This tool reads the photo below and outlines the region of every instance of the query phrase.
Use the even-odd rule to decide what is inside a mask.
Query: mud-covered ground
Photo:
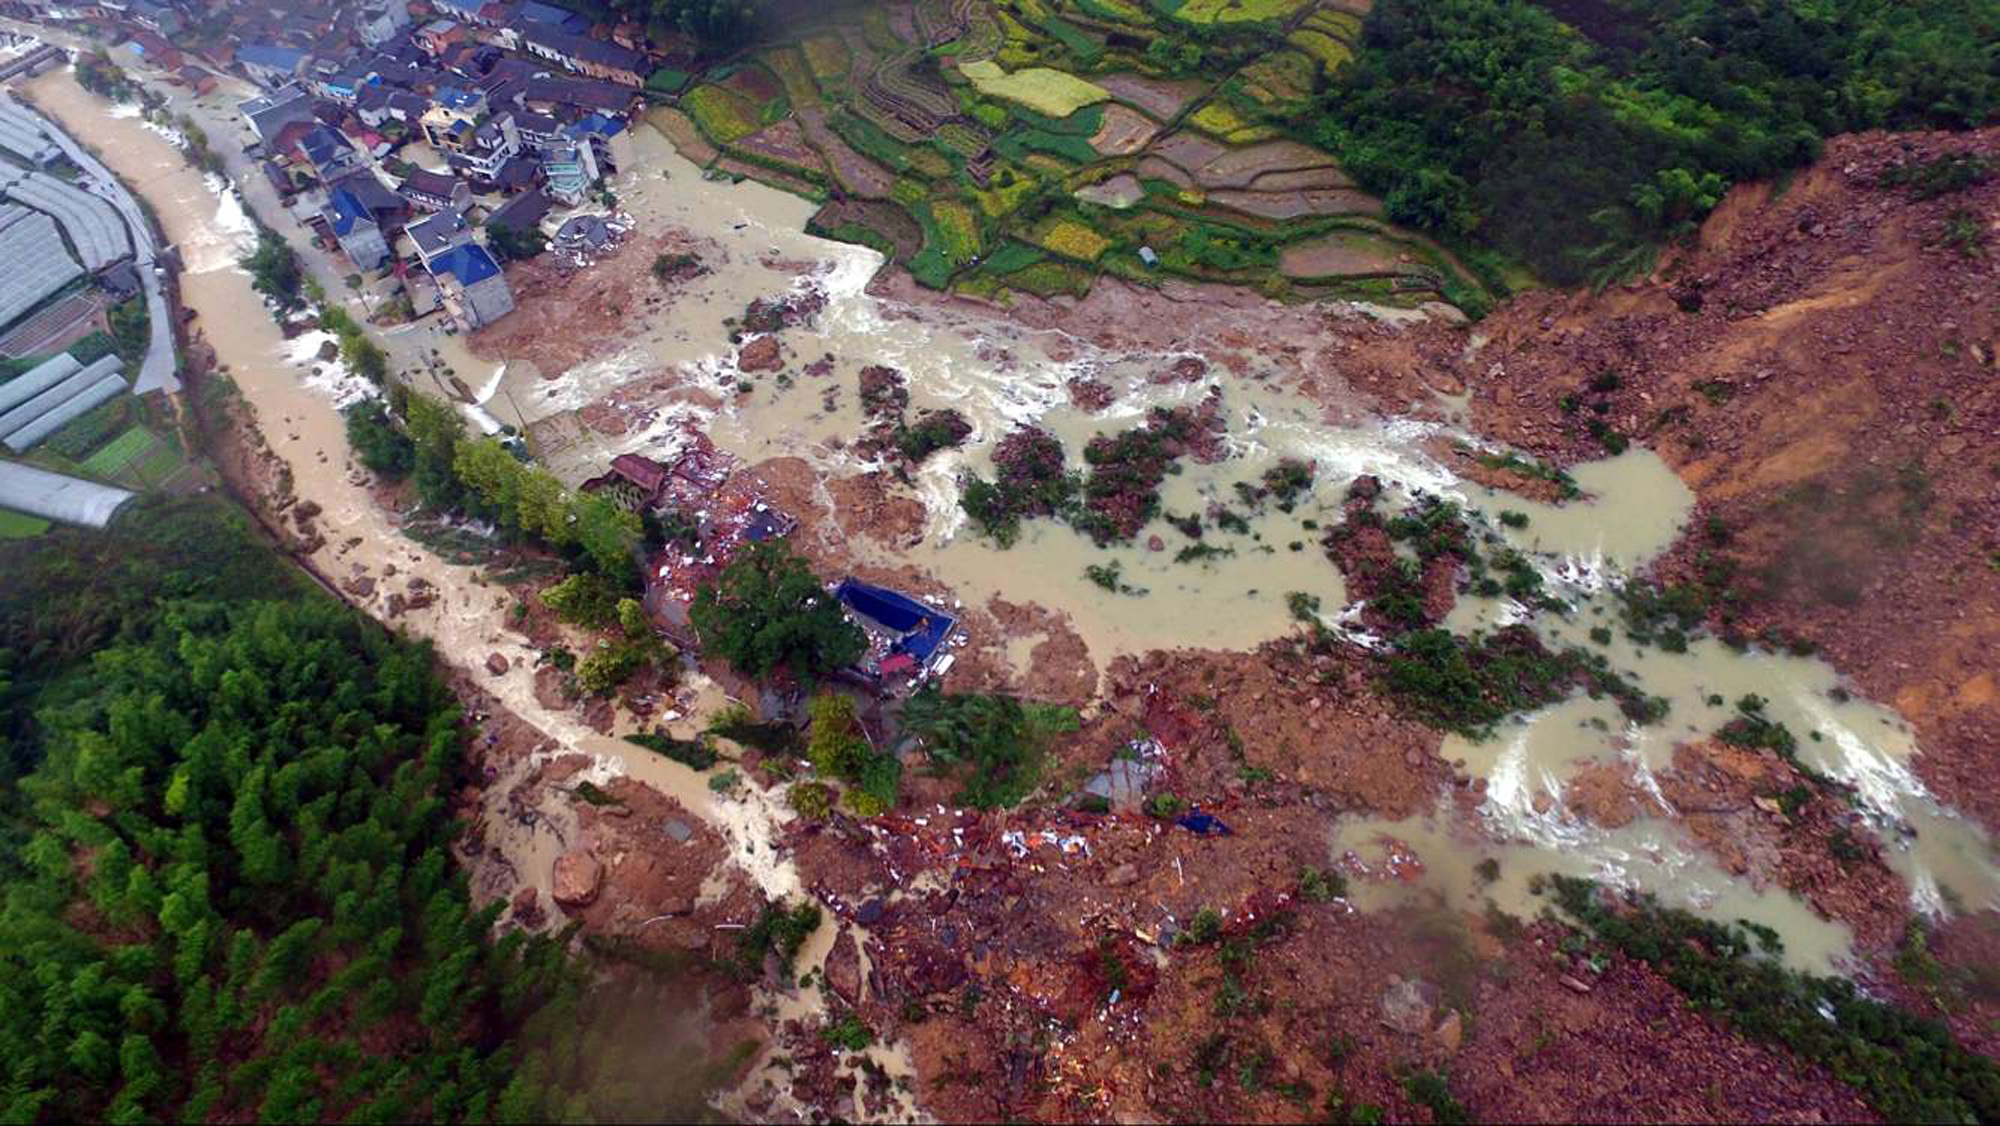
[[[887,818],[789,822],[780,847],[838,927],[818,985],[829,1015],[788,1017],[776,1030],[785,1082],[752,1095],[751,1113],[895,1114],[892,1087],[909,1086],[923,1112],[946,1119],[1325,1119],[1381,1108],[1394,1120],[1433,1117],[1406,1079],[1433,1071],[1477,1119],[1869,1120],[1873,1112],[1831,1077],[1690,1010],[1669,983],[1635,962],[1591,962],[1557,925],[1415,899],[1398,909],[1363,911],[1311,884],[1340,818],[1436,815],[1470,828],[1486,784],[1441,755],[1445,737],[1391,705],[1365,652],[1280,639],[1253,651],[1092,655],[1063,612],[997,598],[964,607],[971,639],[947,685],[1081,705],[1084,727],[1052,752],[1042,797],[1008,813],[949,809],[950,786],[917,777]],[[2000,809],[1989,763],[2000,738],[1991,656],[2000,650],[2000,399],[1994,379],[1996,256],[1966,247],[1966,215],[1992,229],[2000,180],[1930,200],[1878,183],[1888,164],[1995,147],[1993,133],[1957,137],[1844,137],[1784,189],[1742,188],[1650,279],[1600,294],[1529,294],[1474,327],[1343,308],[1288,308],[1237,291],[1100,284],[1085,301],[1023,302],[1011,318],[1103,350],[1198,354],[1223,371],[1279,378],[1343,413],[1429,414],[1468,391],[1472,430],[1562,465],[1598,459],[1632,440],[1661,453],[1699,498],[1695,521],[1653,570],[1660,582],[1702,584],[1711,631],[1824,657],[1917,728],[1916,769],[1941,799],[1990,823]],[[1665,802],[1723,872],[1795,894],[1852,930],[1857,969],[1881,992],[1948,1022],[1968,1046],[1993,1051],[1995,913],[1967,903],[1928,936],[1938,976],[1909,973],[1910,893],[1848,806],[1773,754],[1694,739],[1644,781],[1616,766],[1583,772],[1566,800],[1595,823],[1615,828]],[[947,600],[953,591],[919,567],[880,562],[925,534],[925,509],[904,480],[885,470],[827,476],[803,457],[748,466],[772,501],[802,518],[795,541],[816,565]],[[549,327],[638,279],[654,248],[631,245],[580,291],[531,278],[518,333],[545,376],[607,344],[557,341]],[[1145,764],[1145,789],[1219,817],[1231,833],[1203,836],[1130,807],[1082,814],[1059,799],[1123,754]],[[820,1030],[850,1011],[880,1040],[907,1045],[910,1075],[856,1074]],[[1557,500],[1551,479],[1436,448],[1463,477],[1539,501]],[[887,272],[870,289],[917,315],[936,302]],[[1221,936],[1196,946],[1173,941],[1205,909],[1220,913]],[[598,903],[577,912],[587,925],[644,913]],[[1108,388],[1070,388],[1093,411]],[[633,890],[681,908],[683,891]],[[1349,880],[1405,878],[1355,866]]]
[[[1713,587],[1712,624],[1752,638],[1769,632],[1813,645],[1870,696],[1892,705],[1918,728],[1925,750],[1916,767],[1938,793],[1991,824],[2000,814],[1992,757],[2000,737],[1994,654],[2000,651],[2000,407],[1994,352],[2000,329],[2000,256],[1992,228],[2000,211],[2000,178],[1932,199],[1878,183],[1888,168],[1954,153],[1995,154],[2000,134],[1856,136],[1831,141],[1822,160],[1786,185],[1738,188],[1707,223],[1695,248],[1675,256],[1657,279],[1600,295],[1536,294],[1517,301],[1476,327],[1487,343],[1462,365],[1480,429],[1564,463],[1600,455],[1593,421],[1655,448],[1698,493],[1699,525],[1658,568],[1663,578]]]

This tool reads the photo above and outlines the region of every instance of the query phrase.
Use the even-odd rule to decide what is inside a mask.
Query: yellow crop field
[[[1111,246],[1111,240],[1084,224],[1063,217],[1044,229],[1036,240],[1037,244],[1050,251],[1078,260],[1094,262]]]
[[[944,251],[955,263],[965,263],[980,253],[981,243],[977,219],[965,204],[950,199],[932,204],[932,214],[944,243]]]
[[[803,47],[808,64],[815,78],[823,82],[830,79],[846,76],[851,66],[851,57],[845,42],[835,35],[820,35],[804,40]]]
[[[1303,5],[1304,0],[1187,0],[1174,14],[1176,18],[1192,23],[1213,23],[1218,24],[1280,20],[1289,17]]]
[[[960,70],[982,94],[1015,102],[1045,116],[1058,119],[1067,117],[1081,108],[1110,99],[1110,94],[1101,87],[1065,72],[1041,67],[1026,68],[1009,73],[990,60],[964,63]]]
[[[974,192],[982,210],[987,216],[996,218],[1012,212],[1023,200],[1032,195],[1039,189],[1039,182],[1032,176],[1013,173],[1010,179],[996,176],[991,188]]]
[[[819,100],[819,89],[802,54],[797,48],[788,46],[771,51],[763,57],[764,63],[779,79],[794,106],[811,105]]]
[[[1330,71],[1335,69],[1353,57],[1349,46],[1315,30],[1301,29],[1288,36],[1288,42],[1314,56]]]
[[[706,136],[720,144],[728,144],[757,131],[761,127],[755,109],[736,96],[719,87],[705,84],[696,88],[683,97],[682,105]]]
[[[1323,9],[1315,12],[1304,21],[1304,27],[1325,33],[1331,37],[1351,44],[1358,41],[1362,30],[1362,21],[1359,17],[1347,12]]]
[[[1215,136],[1225,137],[1229,134],[1248,127],[1251,123],[1245,119],[1227,103],[1217,100],[1208,103],[1191,116],[1195,126]]]
[[[1245,144],[1268,139],[1278,134],[1274,127],[1247,120],[1231,106],[1219,101],[1212,101],[1196,112],[1191,119],[1196,127],[1225,141],[1236,144]]]

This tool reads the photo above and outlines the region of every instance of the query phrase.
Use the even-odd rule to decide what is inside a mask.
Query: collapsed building
[[[671,466],[636,453],[617,456],[604,474],[585,482],[581,488],[661,524],[667,542],[649,554],[643,569],[645,608],[654,625],[685,650],[700,647],[691,612],[698,590],[716,581],[724,569],[751,544],[786,538],[796,529],[799,520],[768,502],[754,476],[737,472],[736,460],[715,449],[704,434],[689,431],[686,445]],[[830,591],[868,640],[864,655],[846,671],[848,679],[880,693],[905,691],[949,670],[954,659],[949,651],[962,626],[958,615],[908,595],[848,577]]]

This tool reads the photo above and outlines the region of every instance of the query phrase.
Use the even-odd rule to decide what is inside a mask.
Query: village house
[[[419,168],[411,171],[401,182],[399,191],[414,207],[427,211],[446,209],[461,211],[470,206],[470,190],[463,182],[454,177]]]
[[[665,502],[671,471],[668,466],[638,454],[622,454],[613,458],[607,473],[584,482],[581,487],[584,493],[606,496],[624,510],[637,514],[653,511]]]
[[[536,230],[552,208],[551,202],[545,193],[538,189],[530,189],[522,192],[488,215],[484,225],[489,231],[496,228],[507,228],[521,232]]]
[[[345,106],[353,106],[362,90],[369,88],[374,77],[358,64],[331,59],[315,60],[310,70],[310,82],[319,96]]]
[[[406,228],[420,263],[428,270],[434,259],[473,241],[472,230],[457,210],[444,209]]]
[[[177,79],[197,96],[205,96],[214,92],[217,88],[217,82],[213,75],[197,66],[188,63],[177,70]]]
[[[166,71],[178,70],[184,63],[184,55],[169,42],[158,34],[142,31],[132,36],[129,45],[135,54],[139,55],[149,66]]]
[[[372,0],[360,7],[355,16],[355,32],[366,45],[378,48],[392,40],[411,24],[408,5],[402,0]]]
[[[649,69],[645,57],[640,53],[607,41],[570,33],[541,25],[531,25],[521,30],[521,45],[528,53],[560,63],[569,70],[636,89],[642,86]]]
[[[267,144],[273,141],[285,126],[293,123],[314,121],[311,97],[304,88],[295,83],[287,83],[266,94],[241,103],[238,109],[255,135]]]
[[[316,125],[307,131],[297,143],[297,152],[323,183],[330,183],[362,167],[366,160],[343,133],[323,125]]]
[[[274,90],[298,78],[308,56],[306,52],[293,48],[262,44],[251,44],[239,47],[235,54],[235,60],[251,80],[264,87]]]
[[[498,264],[484,247],[472,242],[452,248],[428,262],[429,272],[437,284],[446,310],[466,329],[475,329],[494,322],[515,308],[511,290]]]
[[[127,18],[145,30],[165,36],[171,36],[181,31],[185,23],[180,13],[172,8],[146,0],[128,0]]]
[[[413,39],[417,45],[434,57],[441,56],[453,46],[466,40],[468,36],[464,26],[452,20],[438,19],[426,24],[414,34]]]
[[[372,271],[380,268],[391,255],[381,227],[368,208],[347,186],[337,186],[330,192],[328,206],[322,214],[323,219],[341,249],[358,268]]]

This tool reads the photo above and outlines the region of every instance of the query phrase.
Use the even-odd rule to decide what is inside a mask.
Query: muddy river
[[[1067,616],[1100,670],[1116,655],[1183,646],[1247,649],[1295,628],[1287,595],[1314,594],[1330,624],[1348,619],[1344,583],[1315,542],[1355,476],[1374,474],[1398,497],[1443,496],[1532,558],[1571,613],[1531,615],[1549,641],[1590,645],[1589,630],[1611,615],[1610,591],[1672,543],[1687,519],[1692,494],[1658,458],[1641,449],[1572,471],[1584,498],[1546,505],[1463,481],[1427,450],[1484,441],[1455,427],[1450,403],[1423,418],[1371,418],[1364,404],[1309,402],[1272,370],[1161,379],[1183,356],[1111,354],[1074,339],[966,312],[903,307],[865,292],[880,255],[803,234],[811,204],[754,183],[710,183],[648,125],[634,129],[635,161],[613,185],[621,208],[642,230],[682,226],[704,241],[705,275],[685,284],[671,303],[622,325],[614,352],[564,373],[479,363],[455,351],[449,361],[477,392],[487,419],[523,425],[559,420],[627,384],[666,373],[712,392],[713,407],[683,398],[617,438],[571,424],[579,440],[545,457],[567,481],[580,481],[622,451],[670,457],[691,424],[746,461],[800,455],[832,474],[868,468],[848,447],[864,428],[854,390],[861,366],[887,363],[907,376],[912,410],[953,406],[976,426],[968,448],[936,457],[916,476],[927,519],[916,543],[892,546],[854,539],[855,554],[925,569],[967,603],[1037,602]],[[1755,693],[1799,736],[1802,760],[1853,785],[1923,910],[1993,902],[2000,891],[1990,840],[1931,799],[1909,764],[1920,749],[1894,713],[1841,692],[1833,670],[1816,660],[1731,651],[1702,639],[1677,655],[1615,641],[1605,653],[1647,692],[1672,701],[1664,724],[1632,729],[1610,708],[1579,698],[1522,718],[1484,741],[1449,740],[1443,754],[1488,783],[1478,838],[1442,820],[1343,823],[1328,843],[1331,855],[1379,848],[1386,832],[1424,860],[1423,891],[1471,907],[1487,897],[1518,913],[1534,913],[1525,888],[1533,872],[1569,871],[1656,890],[1668,901],[1774,926],[1800,966],[1839,967],[1850,937],[1789,894],[1727,876],[1687,840],[1666,805],[1616,831],[1594,826],[1564,806],[1566,783],[1592,763],[1629,762],[1639,779],[1668,760],[1674,743],[1721,727],[1739,697]],[[299,498],[321,504],[329,542],[316,561],[329,575],[421,575],[444,596],[400,621],[468,668],[499,652],[512,668],[487,684],[517,713],[609,773],[631,773],[725,831],[745,872],[772,896],[797,892],[799,873],[763,846],[787,811],[751,786],[739,800],[715,797],[694,772],[591,732],[534,701],[531,650],[504,626],[510,598],[416,546],[374,505],[353,468],[334,401],[361,390],[337,371],[314,371],[315,340],[285,340],[234,261],[252,234],[236,196],[190,169],[163,135],[52,73],[30,84],[39,105],[104,151],[107,161],[152,202],[188,262],[182,294],[258,418],[274,450],[294,466]],[[1145,544],[1156,530],[1177,547],[1181,536],[1157,521],[1130,547],[1102,551],[1063,525],[1033,522],[1012,550],[1001,550],[966,527],[956,499],[960,474],[987,471],[993,443],[1029,421],[1061,435],[1075,465],[1088,438],[1136,424],[1151,407],[1195,403],[1219,388],[1229,456],[1167,478],[1164,509],[1185,514],[1233,501],[1236,487],[1289,457],[1315,465],[1314,491],[1290,512],[1246,513],[1242,530],[1212,538],[1226,553],[1187,563]],[[728,325],[751,301],[813,287],[827,299],[817,319],[779,334],[789,358],[830,363],[825,376],[760,377],[740,393]],[[551,808],[546,819],[509,829],[503,867],[477,871],[484,893],[527,882],[547,890],[549,863],[564,845],[563,811]],[[1521,619],[1526,609],[1501,599],[1466,599],[1449,623],[1463,632]],[[1068,382],[1097,379],[1118,392],[1110,408],[1092,415],[1071,404]],[[685,734],[721,697],[697,681],[675,705]],[[1107,592],[1084,572],[1116,562],[1125,593]],[[1387,884],[1355,893],[1365,909],[1405,893]],[[1473,869],[1487,856],[1501,860],[1496,880]],[[833,940],[829,924],[809,952],[820,957]],[[1525,526],[1502,526],[1502,511],[1527,515]]]

